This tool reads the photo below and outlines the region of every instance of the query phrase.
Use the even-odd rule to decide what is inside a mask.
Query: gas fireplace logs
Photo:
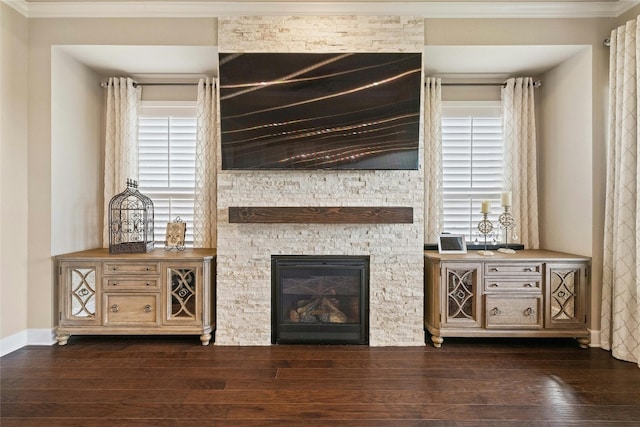
[[[302,283],[288,285],[285,293],[301,295],[290,310],[289,320],[294,323],[331,323],[338,324],[349,323],[351,318],[359,316],[358,297],[358,284],[337,277],[308,278]]]
[[[310,300],[304,299],[297,301],[298,307],[290,309],[290,321],[296,323],[300,322],[305,323],[347,323],[347,315],[342,312],[338,307],[340,302],[335,298],[321,297],[316,297]]]

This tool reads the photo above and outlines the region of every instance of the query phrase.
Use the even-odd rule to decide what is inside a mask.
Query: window
[[[477,224],[482,218],[480,211],[482,200],[491,200],[491,211],[489,218],[494,226],[494,232],[499,232],[498,217],[501,212],[502,171],[503,149],[500,102],[461,103],[455,102],[443,102],[442,134],[443,166],[443,231],[455,234],[464,234],[468,241],[483,241],[484,237],[477,231]]]
[[[139,144],[139,191],[151,198],[154,204],[154,220],[155,242],[160,245],[164,244],[167,223],[174,220],[179,216],[187,225],[185,241],[186,246],[193,246],[193,225],[195,178],[196,116],[195,103],[179,103],[169,102],[157,103],[143,102],[140,110],[138,138]]]

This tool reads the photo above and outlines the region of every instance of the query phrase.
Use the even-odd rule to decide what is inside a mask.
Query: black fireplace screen
[[[307,343],[368,344],[368,303],[369,257],[301,256],[272,256],[272,343]]]

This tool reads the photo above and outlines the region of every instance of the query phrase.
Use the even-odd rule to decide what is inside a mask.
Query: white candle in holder
[[[490,211],[490,201],[488,200],[483,200],[481,203],[481,210],[480,212],[484,214],[484,213],[488,214]]]
[[[502,206],[505,207],[510,207],[512,204],[512,193],[509,191],[504,191],[506,192],[502,192],[501,198]]]

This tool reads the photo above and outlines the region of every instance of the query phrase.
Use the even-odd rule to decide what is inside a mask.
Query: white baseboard
[[[600,348],[601,346],[601,331],[599,330],[589,330],[590,336],[590,342],[589,346],[592,347]]]
[[[0,358],[27,345],[36,345],[49,346],[56,343],[55,336],[55,329],[30,329],[22,331],[0,340]]]
[[[27,345],[27,332],[28,331],[24,330],[0,340],[0,357],[10,353],[19,349],[26,345]]]
[[[27,345],[36,345],[49,346],[54,344],[58,341],[55,340],[55,328],[51,329],[29,329],[27,336]]]

